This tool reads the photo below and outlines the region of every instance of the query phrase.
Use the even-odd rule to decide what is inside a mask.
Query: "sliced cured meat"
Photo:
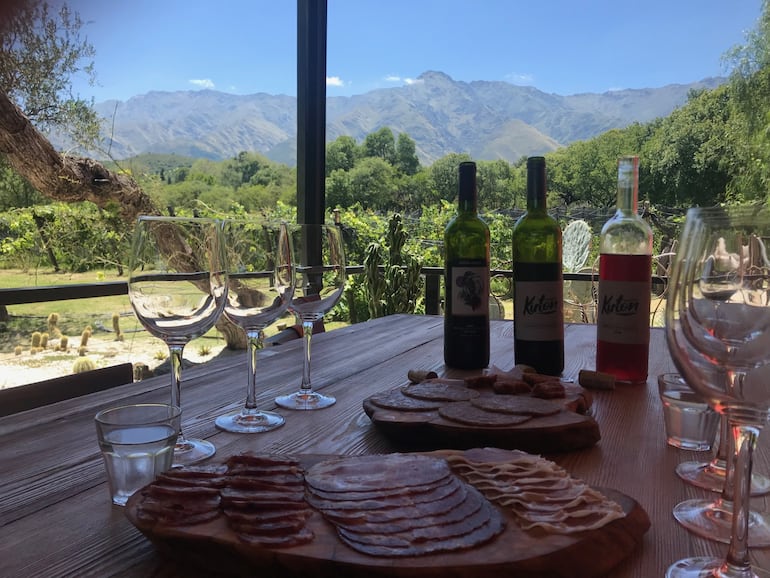
[[[411,502],[408,496],[401,496],[398,504],[392,501],[386,506],[376,509],[357,509],[352,507],[340,508],[332,500],[321,503],[310,502],[329,519],[337,523],[356,526],[360,524],[387,524],[396,520],[408,519],[415,520],[422,516],[442,514],[461,505],[467,497],[467,485],[453,477],[453,483],[444,487],[442,495],[437,499],[431,502]]]
[[[421,486],[434,483],[451,475],[451,471],[444,460],[417,454],[387,454],[336,458],[317,463],[306,472],[306,481],[312,488],[329,492],[346,492],[378,490]]]
[[[444,418],[458,423],[466,425],[490,427],[509,427],[523,423],[531,419],[531,415],[522,415],[489,411],[475,405],[471,402],[456,402],[447,404],[439,409],[439,415]]]
[[[307,490],[307,498],[319,501],[326,500],[335,504],[337,508],[375,509],[400,504],[404,495],[408,495],[412,502],[422,502],[431,501],[440,497],[442,493],[447,493],[452,491],[457,480],[448,470],[447,475],[433,483],[427,483],[417,487],[411,487],[407,486],[364,491],[353,491],[345,492],[343,496],[339,492],[319,490],[308,483]]]
[[[414,556],[467,549],[487,542],[499,534],[505,527],[504,521],[500,513],[493,507],[488,505],[484,508],[490,513],[489,519],[482,525],[463,535],[411,544],[404,547],[395,547],[364,543],[357,540],[357,535],[348,533],[339,535],[344,542],[357,551],[374,556],[387,556],[391,557]]]
[[[438,381],[427,381],[420,383],[403,386],[401,390],[405,395],[414,398],[431,401],[466,401],[479,395],[478,392],[463,385]]]
[[[436,410],[441,406],[443,402],[439,401],[426,400],[408,396],[404,394],[400,387],[392,390],[376,394],[367,399],[375,406],[385,409],[401,411],[412,411],[416,412]]]
[[[524,396],[481,396],[469,401],[472,405],[481,409],[491,412],[520,415],[533,416],[543,416],[552,415],[558,413],[562,410],[561,406],[551,401],[543,399]]]
[[[299,530],[285,535],[268,535],[245,533],[239,533],[238,537],[240,541],[246,544],[277,548],[292,547],[311,542],[315,536],[311,529],[305,526]]]

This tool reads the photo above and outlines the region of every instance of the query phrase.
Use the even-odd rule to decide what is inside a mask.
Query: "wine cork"
[[[588,389],[605,390],[615,390],[615,376],[611,374],[581,369],[579,373],[578,381],[580,385]]]
[[[424,370],[408,370],[408,378],[410,382],[415,383],[420,383],[428,379],[438,378],[438,375],[434,371]]]

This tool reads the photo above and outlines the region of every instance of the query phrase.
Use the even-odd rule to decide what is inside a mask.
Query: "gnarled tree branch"
[[[0,90],[0,154],[4,154],[13,168],[45,196],[51,199],[65,202],[90,201],[102,208],[109,203],[116,203],[119,207],[123,218],[127,221],[132,221],[140,214],[159,214],[158,210],[152,201],[132,178],[127,175],[111,171],[93,159],[69,156],[57,152],[43,134],[39,132],[19,108],[4,91]]]

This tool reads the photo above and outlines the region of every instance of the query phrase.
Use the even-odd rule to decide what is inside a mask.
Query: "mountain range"
[[[416,82],[402,87],[375,90],[353,97],[327,97],[327,143],[344,134],[362,142],[365,136],[383,127],[390,127],[396,137],[403,132],[414,140],[421,163],[427,165],[451,152],[467,153],[477,160],[504,159],[512,163],[523,156],[543,154],[575,141],[589,139],[611,129],[668,115],[685,102],[692,89],[714,89],[725,79],[711,78],[687,84],[675,84],[657,88],[629,89],[562,96],[500,81],[456,81],[442,72],[428,71],[419,76]],[[112,100],[94,104],[97,112],[105,118],[110,129],[109,155],[118,160],[144,153],[168,153],[219,160],[232,157],[243,151],[258,152],[275,161],[294,166],[296,162],[297,99],[291,96],[265,94],[235,95],[212,90],[166,92],[154,91],[122,101]]]

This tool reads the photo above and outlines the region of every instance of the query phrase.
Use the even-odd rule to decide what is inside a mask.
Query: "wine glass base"
[[[214,445],[210,442],[203,440],[186,438],[176,444],[174,451],[174,457],[172,467],[177,467],[196,463],[204,460],[214,455],[216,450]]]
[[[731,539],[733,514],[732,508],[718,500],[714,501],[698,499],[682,501],[674,507],[673,514],[676,520],[689,531],[701,537],[725,544],[729,544]],[[748,544],[750,548],[765,548],[770,547],[770,514],[751,510],[749,514],[749,525]]]
[[[279,406],[287,409],[300,410],[314,410],[328,407],[336,403],[336,398],[316,392],[304,392],[301,391],[278,397],[274,400]]]
[[[676,468],[677,475],[683,480],[691,485],[714,492],[720,492],[724,489],[725,475],[725,470],[714,466],[707,462],[701,462],[689,461],[680,463]],[[763,475],[754,473],[752,476],[751,497],[755,497],[762,496],[770,493],[770,479]]]
[[[244,410],[236,413],[224,415],[219,417],[215,420],[215,425],[222,430],[235,433],[260,433],[269,431],[277,428],[281,426],[285,423],[284,417],[274,412],[260,411],[248,412]]]
[[[665,575],[668,578],[729,578],[732,576],[746,576],[741,572],[732,573],[729,566],[727,566],[724,559],[713,557],[693,557],[680,560],[669,567]],[[762,570],[752,569],[754,578],[769,578],[770,574]],[[716,572],[721,569],[724,571]]]

